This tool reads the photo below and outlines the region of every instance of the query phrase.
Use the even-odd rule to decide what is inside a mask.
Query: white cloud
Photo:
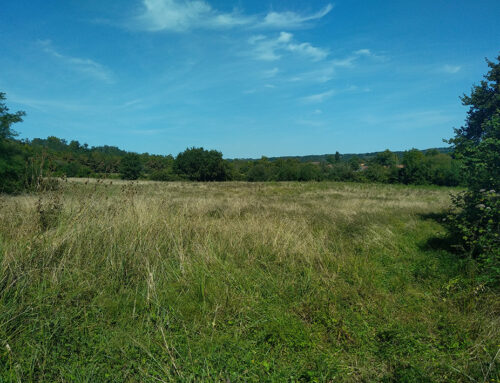
[[[445,65],[442,67],[442,71],[446,73],[452,74],[456,74],[457,73],[462,69],[461,66],[449,65]]]
[[[262,22],[256,26],[262,27],[285,28],[294,28],[302,26],[304,23],[322,18],[328,14],[333,8],[333,4],[328,4],[327,6],[318,12],[311,15],[301,15],[294,12],[284,12],[280,13],[276,12],[271,12],[267,14]]]
[[[332,60],[332,65],[338,67],[349,67],[353,66],[354,62],[364,56],[366,57],[375,58],[381,58],[381,56],[377,56],[372,53],[370,49],[361,49],[354,52],[349,56],[342,59],[338,59]]]
[[[288,50],[292,52],[296,52],[304,56],[307,56],[311,58],[315,61],[321,60],[327,57],[328,53],[324,50],[313,46],[309,43],[302,43],[298,44],[289,44],[287,47]]]
[[[148,30],[153,31],[169,30],[170,31],[180,32],[188,30],[194,27],[212,28],[215,27],[230,27],[247,24],[252,21],[235,13],[220,13],[214,10],[208,3],[199,0],[193,1],[165,0],[142,0],[145,7],[144,13],[139,18],[140,24]]]
[[[370,49],[361,49],[354,52],[354,54],[358,56],[371,56],[372,54]]]
[[[326,50],[312,46],[309,42],[301,43],[297,43],[293,42],[293,36],[291,33],[281,32],[277,38],[268,38],[262,35],[253,36],[249,40],[249,44],[254,45],[253,56],[257,59],[267,61],[274,61],[279,60],[284,52],[291,52],[310,59],[314,61],[320,61],[327,57],[328,53]]]
[[[275,67],[274,68],[264,71],[262,75],[263,75],[264,78],[272,78],[276,76],[280,71],[279,68]]]
[[[72,69],[86,75],[108,83],[113,83],[113,77],[111,71],[101,64],[93,60],[86,58],[82,58],[63,55],[53,48],[51,40],[39,41],[39,44],[45,52],[58,59]]]
[[[118,107],[120,108],[125,108],[134,107],[141,104],[142,103],[142,99],[135,99],[127,102],[125,102]]]
[[[277,28],[298,28],[309,22],[322,18],[330,12],[333,7],[331,3],[318,12],[310,15],[303,15],[293,12],[270,12],[264,17],[257,15],[245,15],[237,11],[229,12],[222,12],[215,9],[208,3],[202,0],[143,0],[144,10],[136,19],[139,28],[151,31],[163,31],[182,32],[194,29],[215,29],[241,27],[268,29]]]
[[[376,61],[382,58],[382,56],[375,55],[374,53],[367,49],[356,51],[349,56],[344,58],[327,60],[321,60],[321,65],[318,65],[315,69],[295,74],[286,81],[293,82],[322,83],[326,83],[334,78],[339,68],[353,68],[357,60],[358,60],[363,56],[365,56],[371,60]],[[369,88],[360,89],[352,87],[341,92],[350,91],[357,91],[370,92]]]
[[[328,91],[308,96],[302,98],[302,101],[306,103],[321,103],[335,94],[335,90],[331,90],[329,91]]]

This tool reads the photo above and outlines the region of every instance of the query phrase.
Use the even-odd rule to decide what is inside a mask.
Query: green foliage
[[[388,183],[389,181],[390,173],[390,169],[377,163],[370,165],[365,171],[363,175],[364,175],[368,181],[382,183]]]
[[[209,151],[202,148],[194,148],[187,148],[184,152],[178,154],[174,163],[174,169],[177,174],[184,176],[188,179],[194,181],[227,181],[230,177],[230,173],[222,157],[222,153],[215,150],[211,150]]]
[[[481,264],[487,272],[484,278],[489,282],[500,282],[500,194],[493,190],[480,189],[478,192],[470,191],[464,192],[453,197],[453,201],[455,209],[448,217],[447,224],[454,238],[457,239],[459,249],[462,253],[479,260]]]
[[[429,173],[428,163],[426,163],[424,154],[420,151],[416,149],[412,149],[403,155],[402,163],[404,167],[401,172],[401,178],[403,183],[408,184],[426,184]]]
[[[0,140],[4,140],[7,139],[12,138],[18,134],[12,130],[11,126],[16,123],[22,122],[22,118],[25,116],[25,112],[21,111],[14,113],[9,113],[9,109],[3,101],[6,100],[5,93],[0,92]]]
[[[131,180],[135,180],[139,178],[142,170],[142,166],[139,155],[135,153],[128,153],[121,159],[120,164],[120,171],[122,179]]]
[[[22,122],[22,117],[26,114],[21,111],[14,113],[9,113],[9,109],[3,101],[6,100],[5,94],[0,92],[0,193],[13,193],[21,191],[24,186],[26,166],[21,144],[11,139],[18,134],[10,128],[14,123]]]
[[[25,183],[26,164],[23,153],[19,145],[13,141],[0,139],[0,193],[15,193],[23,190]]]
[[[394,154],[388,149],[383,152],[377,153],[376,155],[370,162],[374,164],[378,164],[378,165],[387,167],[394,166],[397,164],[397,156]]]
[[[465,126],[455,130],[455,137],[449,141],[455,145],[455,156],[462,161],[468,191],[454,198],[455,212],[450,218],[450,230],[454,233],[457,244],[464,252],[480,260],[480,264],[486,272],[488,279],[500,281],[500,247],[499,243],[500,223],[500,206],[497,193],[500,189],[500,55],[497,63],[487,61],[490,70],[480,84],[473,87],[471,95],[462,97],[463,104],[470,107],[468,113]]]

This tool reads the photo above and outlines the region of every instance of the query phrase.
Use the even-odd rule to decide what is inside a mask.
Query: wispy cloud
[[[288,52],[297,54],[315,61],[320,61],[328,56],[328,51],[324,49],[312,46],[309,42],[299,43],[293,42],[293,34],[286,32],[281,32],[277,38],[268,38],[263,35],[254,36],[249,39],[249,43],[254,46],[253,57],[260,60],[271,61],[279,60],[284,52]]]
[[[37,43],[42,47],[43,51],[58,59],[65,65],[71,69],[98,80],[109,83],[113,83],[113,76],[110,70],[101,64],[93,60],[86,58],[74,57],[62,54],[54,48],[50,40],[42,40]]]
[[[353,66],[356,61],[363,57],[365,57],[375,59],[381,59],[384,57],[377,55],[376,55],[369,49],[362,49],[355,51],[350,55],[344,58],[332,60],[332,65],[338,67],[349,67]]]
[[[323,18],[325,16],[333,9],[333,4],[329,4],[321,10],[313,14],[309,15],[301,15],[294,12],[284,12],[280,13],[276,12],[271,12],[267,14],[264,18],[264,20],[256,25],[258,27],[267,27],[288,29],[295,28],[303,26],[307,22]]]
[[[356,61],[364,57],[374,60],[382,59],[384,57],[374,54],[370,49],[363,49],[353,52],[348,57],[327,60],[323,61],[319,67],[313,70],[297,74],[289,79],[290,82],[301,82],[299,81],[308,82],[325,83],[333,79],[336,73],[339,68],[351,68],[355,66]]]
[[[354,54],[358,56],[372,56],[372,53],[370,49],[361,49],[354,52]]]
[[[361,88],[355,85],[351,85],[347,87],[342,89],[331,90],[320,93],[315,94],[301,98],[301,101],[305,103],[321,103],[327,99],[334,95],[346,94],[359,93],[366,93],[372,91],[367,87]]]
[[[455,74],[461,71],[462,67],[461,66],[451,65],[444,65],[441,69],[441,71],[451,74]]]
[[[280,71],[279,68],[275,67],[274,68],[267,70],[265,70],[262,74],[263,77],[266,78],[272,78],[276,76]]]
[[[143,102],[143,100],[141,99],[135,99],[128,101],[121,104],[116,107],[119,108],[124,109],[127,108],[134,108],[140,106]]]
[[[89,110],[91,106],[80,103],[71,102],[63,100],[56,100],[44,98],[34,98],[26,97],[11,93],[9,95],[9,99],[14,102],[40,111],[46,113],[55,110],[61,110],[73,112],[77,112]]]
[[[301,27],[310,22],[325,17],[334,7],[330,4],[321,10],[313,14],[305,15],[292,12],[270,12],[263,17],[259,15],[246,15],[236,9],[229,13],[216,10],[208,3],[202,0],[143,0],[144,11],[135,19],[139,28],[151,31],[160,31],[183,32],[193,29],[218,29],[239,27],[268,29],[295,28]]]
[[[305,103],[321,103],[332,96],[336,93],[335,90],[331,90],[324,92],[307,96],[302,98],[301,100]]]

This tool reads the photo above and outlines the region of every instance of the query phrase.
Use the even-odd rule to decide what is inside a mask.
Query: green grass
[[[446,250],[444,229],[432,217],[446,211],[452,189],[337,183],[135,183],[110,181],[86,184],[68,181],[61,190],[43,194],[0,198],[0,382],[58,382],[259,381],[320,382],[500,382],[498,350],[500,346],[500,301],[496,292],[474,282],[474,268]]]

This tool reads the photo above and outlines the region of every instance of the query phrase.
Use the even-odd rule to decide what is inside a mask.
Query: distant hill
[[[334,153],[330,154],[311,155],[301,156],[291,156],[269,157],[268,158],[269,161],[275,161],[281,159],[296,159],[302,162],[325,162],[328,156],[334,155]],[[368,160],[372,158],[383,151],[378,152],[362,153],[353,153],[341,154],[341,161],[349,161],[353,157],[358,157],[364,160]],[[431,150],[436,150],[441,153],[445,153],[445,154],[453,152],[453,148],[449,147],[442,147],[438,148],[432,148],[421,150],[424,153]],[[240,160],[255,161],[259,159],[245,158],[246,159],[238,158],[235,159],[229,159],[229,161],[236,160]],[[397,155],[401,159],[405,151],[394,151],[393,153]]]

